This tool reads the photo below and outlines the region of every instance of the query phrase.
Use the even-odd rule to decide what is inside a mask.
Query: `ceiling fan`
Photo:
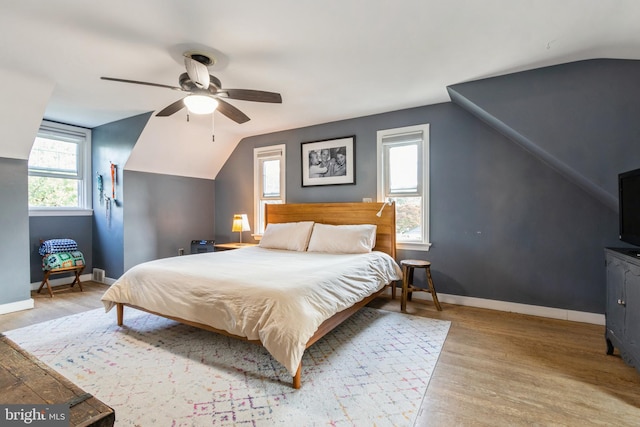
[[[278,93],[244,89],[223,89],[220,80],[209,73],[208,66],[213,65],[215,61],[211,57],[201,53],[188,52],[183,55],[186,71],[179,76],[179,87],[147,82],[107,77],[100,77],[105,80],[144,85],[171,89],[187,93],[188,95],[162,109],[155,115],[163,117],[171,115],[186,107],[189,112],[196,114],[212,114],[216,109],[221,113],[239,124],[247,122],[251,119],[236,107],[225,101],[225,99],[272,103],[282,103],[282,96]]]

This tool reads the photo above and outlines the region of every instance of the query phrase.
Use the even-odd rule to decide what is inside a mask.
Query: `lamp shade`
[[[232,232],[239,232],[250,231],[250,228],[247,215],[245,214],[235,214],[233,218],[232,228]]]
[[[218,101],[210,96],[194,94],[186,97],[183,101],[189,111],[194,114],[209,114],[213,113],[216,109],[218,105]]]

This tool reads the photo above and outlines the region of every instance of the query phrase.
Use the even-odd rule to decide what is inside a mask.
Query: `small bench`
[[[53,289],[49,281],[51,275],[67,273],[74,273],[75,277],[72,283],[69,284],[69,288],[73,288],[77,283],[80,291],[83,291],[80,276],[85,267],[85,262],[83,253],[79,251],[77,243],[71,239],[51,239],[40,242],[39,254],[42,256],[42,269],[44,273],[44,277],[40,286],[36,293],[40,293],[44,286],[46,286],[51,298],[53,293],[64,289]]]
[[[49,282],[49,278],[52,274],[56,274],[72,272],[76,275],[73,282],[69,284],[69,288],[73,288],[77,283],[81,292],[83,291],[82,284],[80,279],[80,275],[86,266],[83,265],[79,266],[66,267],[49,270],[45,270],[44,277],[40,286],[36,293],[40,293],[44,286],[46,286],[51,298],[53,298],[54,292],[58,292],[62,290],[66,290],[67,288],[59,289],[63,286],[59,286],[54,290]]]

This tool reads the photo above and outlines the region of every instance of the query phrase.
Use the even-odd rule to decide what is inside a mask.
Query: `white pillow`
[[[300,222],[280,223],[269,223],[266,228],[264,233],[259,243],[260,247],[272,249],[280,249],[296,251],[306,251],[309,240],[313,227],[314,221],[304,221]]]
[[[359,225],[332,225],[316,223],[313,228],[307,251],[313,252],[344,253],[366,253],[371,252],[376,242],[376,225],[365,224]]]

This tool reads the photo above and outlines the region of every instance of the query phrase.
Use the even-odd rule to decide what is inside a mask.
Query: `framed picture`
[[[341,138],[308,142],[301,143],[302,187],[311,186],[346,184],[355,184],[355,135]]]

